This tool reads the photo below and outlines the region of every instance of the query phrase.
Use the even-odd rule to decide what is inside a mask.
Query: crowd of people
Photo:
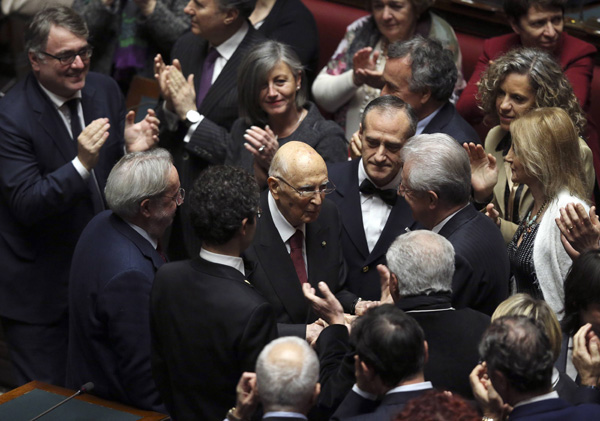
[[[370,15],[352,23],[326,68],[316,70],[318,39],[314,18],[300,0],[76,0],[71,4],[43,8],[34,15],[25,36],[31,71],[0,100],[0,318],[19,385],[35,380],[75,389],[91,380],[98,396],[182,420],[497,420],[600,419],[600,221],[595,212],[597,137],[586,117],[595,48],[564,33],[564,0],[504,0],[505,12],[515,33],[487,40],[476,71],[466,85],[461,73],[461,53],[452,26],[431,11],[432,0],[367,0]],[[153,75],[161,92],[161,102],[141,119],[125,109],[122,92],[135,74]],[[483,143],[472,124],[494,124]]]

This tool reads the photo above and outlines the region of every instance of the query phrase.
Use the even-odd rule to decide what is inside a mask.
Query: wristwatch
[[[188,126],[190,126],[197,123],[202,119],[201,115],[198,111],[194,110],[189,110],[186,114],[186,122]]]

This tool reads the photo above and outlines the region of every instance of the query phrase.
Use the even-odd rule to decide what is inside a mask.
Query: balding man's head
[[[314,404],[321,386],[317,383],[319,374],[319,364],[317,356],[304,339],[293,337],[285,337],[274,340],[264,348],[258,358],[256,367],[257,383],[258,392],[265,411],[292,411],[306,414]]]
[[[315,221],[319,215],[324,194],[328,193],[326,189],[330,188],[328,181],[327,167],[323,159],[312,147],[305,143],[296,141],[292,141],[281,146],[273,158],[269,172],[268,184],[271,193],[281,213],[292,226],[296,227],[304,223],[309,223]],[[323,193],[313,193],[319,190]]]

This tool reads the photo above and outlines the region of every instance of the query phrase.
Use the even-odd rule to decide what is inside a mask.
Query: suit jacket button
[[[369,266],[367,265],[368,266],[364,266],[362,269],[363,272],[365,273],[369,271]]]
[[[184,160],[188,160],[189,159],[189,155],[188,152],[184,152],[182,155],[182,159]]]

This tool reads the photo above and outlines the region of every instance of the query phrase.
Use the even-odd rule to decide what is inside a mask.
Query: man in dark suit
[[[459,115],[454,106],[449,100],[453,92],[457,77],[457,70],[450,51],[444,49],[438,41],[428,38],[416,37],[410,40],[390,45],[387,59],[383,74],[385,84],[382,90],[382,95],[395,95],[411,105],[419,120],[416,133],[444,133],[450,135],[460,143],[468,142],[481,143],[475,130]]]
[[[270,342],[261,352],[256,362],[256,373],[244,373],[240,379],[236,388],[237,396],[236,406],[229,411],[226,418],[231,421],[248,420],[252,415],[258,403],[262,403],[263,411],[263,420],[274,421],[306,421],[309,410],[315,403],[320,391],[319,376],[319,361],[315,352],[305,340],[295,337],[283,337]]]
[[[477,364],[479,357],[477,347],[482,336],[491,321],[489,316],[469,308],[455,309],[451,303],[453,274],[455,270],[455,254],[451,243],[441,235],[425,230],[417,230],[399,236],[391,245],[386,255],[388,267],[391,274],[389,282],[390,293],[396,306],[417,320],[424,332],[428,342],[429,358],[424,372],[427,379],[431,381],[434,387],[458,393],[465,398],[472,399],[472,394],[468,379],[473,366]]]
[[[336,206],[323,197],[332,191],[325,162],[315,150],[306,143],[293,141],[281,146],[273,158],[269,172],[268,184],[269,188],[261,197],[261,207],[263,214],[259,221],[254,241],[245,253],[245,257],[257,267],[251,278],[253,285],[275,308],[280,336],[299,336],[313,342],[323,327],[316,322],[317,318],[303,296],[301,284],[308,282],[314,286],[320,281],[326,282],[332,291],[338,295],[348,313],[357,297],[342,289],[346,276],[346,269],[341,248],[341,226]]]
[[[342,222],[342,244],[344,256],[348,265],[347,290],[366,300],[380,300],[381,289],[377,265],[385,263],[385,254],[391,242],[408,228],[413,229],[417,226],[412,217],[409,207],[403,197],[397,195],[397,190],[400,180],[400,151],[404,143],[415,134],[417,122],[416,117],[410,107],[399,98],[388,95],[373,99],[364,110],[359,132],[362,143],[361,158],[354,161],[331,165],[328,169],[330,181],[336,185],[336,190],[329,196],[338,206]]]
[[[450,136],[438,133],[418,135],[409,140],[401,150],[401,158],[403,162],[402,179],[399,190],[411,207],[414,219],[425,227],[447,238],[454,247],[456,255],[456,268],[452,287],[453,295],[452,302],[455,308],[469,307],[491,315],[498,304],[508,296],[509,264],[505,245],[499,229],[489,218],[479,212],[469,203],[471,191],[471,173],[469,159],[465,150]]]
[[[158,270],[152,289],[150,302],[152,342],[152,368],[157,387],[170,414],[175,420],[220,420],[236,402],[236,385],[243,372],[254,370],[256,359],[264,346],[277,336],[275,317],[272,308],[247,280],[253,269],[240,257],[242,252],[251,242],[256,229],[257,216],[260,212],[258,187],[252,176],[242,169],[225,166],[214,166],[205,170],[197,180],[190,196],[193,223],[203,242],[199,257],[191,260],[165,264]]]
[[[180,187],[179,178],[170,155],[166,150],[157,148],[152,151],[128,154],[115,165],[108,178],[105,193],[110,211],[102,212],[92,219],[80,237],[73,257],[69,286],[69,348],[67,364],[67,387],[78,389],[81,384],[91,381],[95,384],[94,393],[98,396],[148,410],[165,411],[152,378],[150,360],[149,297],[155,273],[165,260],[159,249],[159,241],[165,230],[171,223],[178,205],[183,202],[184,192]]]
[[[34,17],[26,35],[28,55],[33,71],[11,89],[0,102],[0,194],[0,313],[12,360],[17,369],[17,383],[22,384],[34,379],[60,385],[64,385],[68,330],[67,307],[67,286],[72,253],[81,232],[94,215],[105,207],[102,191],[111,168],[123,154],[124,146],[129,151],[148,149],[157,141],[158,121],[151,112],[141,123],[133,125],[134,113],[125,115],[124,101],[117,85],[111,78],[88,72],[92,51],[87,42],[88,31],[82,18],[66,6],[44,9]]]
[[[167,67],[159,55],[155,61],[155,71],[165,103],[159,108],[159,116],[163,122],[161,129],[161,144],[171,151],[180,174],[183,188],[189,189],[201,171],[208,166],[224,162],[225,148],[213,140],[215,125],[202,122],[206,119],[228,131],[238,116],[237,77],[238,67],[251,47],[265,38],[253,28],[247,19],[254,8],[255,0],[207,0],[200,3],[190,1],[184,10],[191,18],[191,32],[184,35],[177,41],[172,50],[173,65]],[[169,244],[169,256],[173,259],[196,257],[200,249],[201,240],[194,236],[190,216],[191,208],[185,203],[177,214]]]
[[[375,420],[388,421],[401,411],[405,404],[411,399],[432,388],[431,382],[425,380],[423,369],[428,357],[428,346],[422,329],[415,320],[394,306],[386,304],[369,310],[352,325],[351,340],[354,347],[356,382],[333,415],[331,420]],[[343,318],[336,323],[343,323]]]
[[[487,419],[504,419],[506,404],[513,408],[508,417],[508,421],[517,420],[543,421],[552,420],[600,420],[600,405],[594,404],[571,405],[559,398],[557,392],[552,390],[552,375],[554,358],[549,339],[544,332],[544,328],[536,320],[522,316],[507,316],[495,320],[485,333],[480,345],[480,354],[484,363],[477,366],[470,376],[473,392]]]

